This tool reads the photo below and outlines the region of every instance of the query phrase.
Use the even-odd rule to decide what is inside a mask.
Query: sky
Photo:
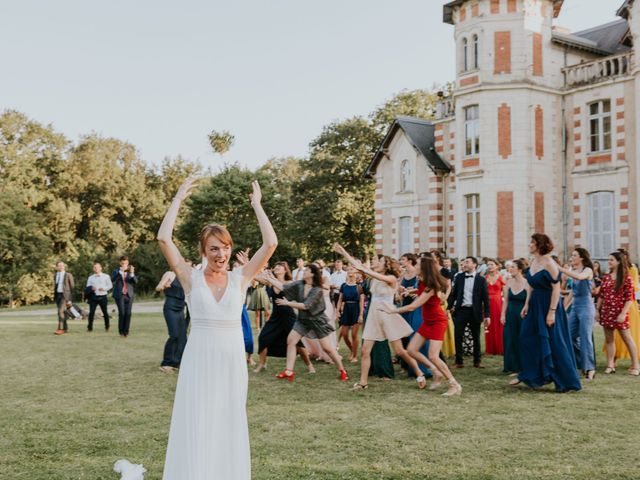
[[[77,141],[84,134],[95,133],[132,142],[146,161],[157,165],[164,157],[181,155],[215,169],[225,162],[236,162],[253,169],[273,157],[307,155],[309,144],[329,122],[359,115],[367,115],[400,90],[426,88],[454,79],[453,26],[442,23],[442,0],[181,0],[112,0],[105,2],[86,0],[24,0],[0,3],[0,40],[3,68],[0,78],[0,110],[15,109]],[[611,21],[623,0],[567,0],[556,23],[575,31]],[[235,146],[222,158],[212,153],[206,136],[211,130],[229,130],[236,138]]]

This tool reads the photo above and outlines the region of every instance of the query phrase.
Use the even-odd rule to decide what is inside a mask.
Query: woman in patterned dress
[[[628,268],[623,254],[619,252],[612,252],[609,257],[609,273],[603,277],[596,308],[596,319],[603,326],[605,333],[607,360],[607,366],[605,373],[615,373],[615,360],[616,350],[614,334],[617,330],[631,355],[632,364],[628,374],[636,376],[640,375],[637,347],[631,335],[629,321],[629,311],[633,302],[635,302],[633,281],[628,273]]]

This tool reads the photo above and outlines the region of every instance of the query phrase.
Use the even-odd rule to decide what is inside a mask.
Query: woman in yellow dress
[[[636,345],[640,345],[640,312],[635,296],[635,294],[629,311],[629,322],[631,335]],[[621,253],[626,262],[629,269],[629,274],[633,281],[634,289],[634,293],[639,290],[639,272],[637,266],[631,263],[629,257],[627,250],[623,248],[619,248],[617,251]],[[629,359],[631,358],[628,350],[620,334],[616,331],[615,336],[616,356],[616,360],[621,359]]]

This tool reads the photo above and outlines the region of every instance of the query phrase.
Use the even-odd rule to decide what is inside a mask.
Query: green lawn
[[[624,374],[629,362],[622,362],[616,375],[599,374],[582,392],[566,395],[506,387],[507,379],[501,372],[501,358],[485,358],[487,370],[464,369],[457,375],[464,388],[462,397],[447,399],[433,392],[418,391],[414,382],[403,377],[389,382],[372,380],[369,391],[351,392],[348,384],[337,382],[334,367],[319,364],[317,376],[303,374],[292,384],[276,381],[273,376],[283,365],[282,359],[271,359],[266,373],[250,375],[248,412],[251,433],[254,480],[315,479],[590,479],[639,479],[638,448],[640,437],[640,381]],[[135,315],[130,337],[125,340],[97,329],[89,335],[82,325],[71,321],[69,335],[54,337],[55,317],[0,318],[0,347],[3,355],[0,371],[0,478],[28,480],[117,479],[111,467],[117,458],[127,458],[148,468],[146,479],[161,478],[176,377],[159,373],[158,367],[166,332],[161,315]],[[358,373],[358,367],[351,367],[352,378]],[[601,347],[601,333],[598,328],[598,343]],[[599,372],[604,367],[599,355]]]

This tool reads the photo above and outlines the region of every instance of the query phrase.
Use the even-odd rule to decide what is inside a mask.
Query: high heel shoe
[[[339,377],[340,381],[345,381],[349,380],[349,378],[346,369],[345,371],[344,369],[340,371],[340,375]]]
[[[286,369],[276,375],[276,378],[281,379],[286,379],[290,382],[293,382],[294,378],[294,372]]]
[[[255,373],[259,373],[263,370],[265,370],[267,369],[267,365],[265,364],[260,364],[252,371]]]

